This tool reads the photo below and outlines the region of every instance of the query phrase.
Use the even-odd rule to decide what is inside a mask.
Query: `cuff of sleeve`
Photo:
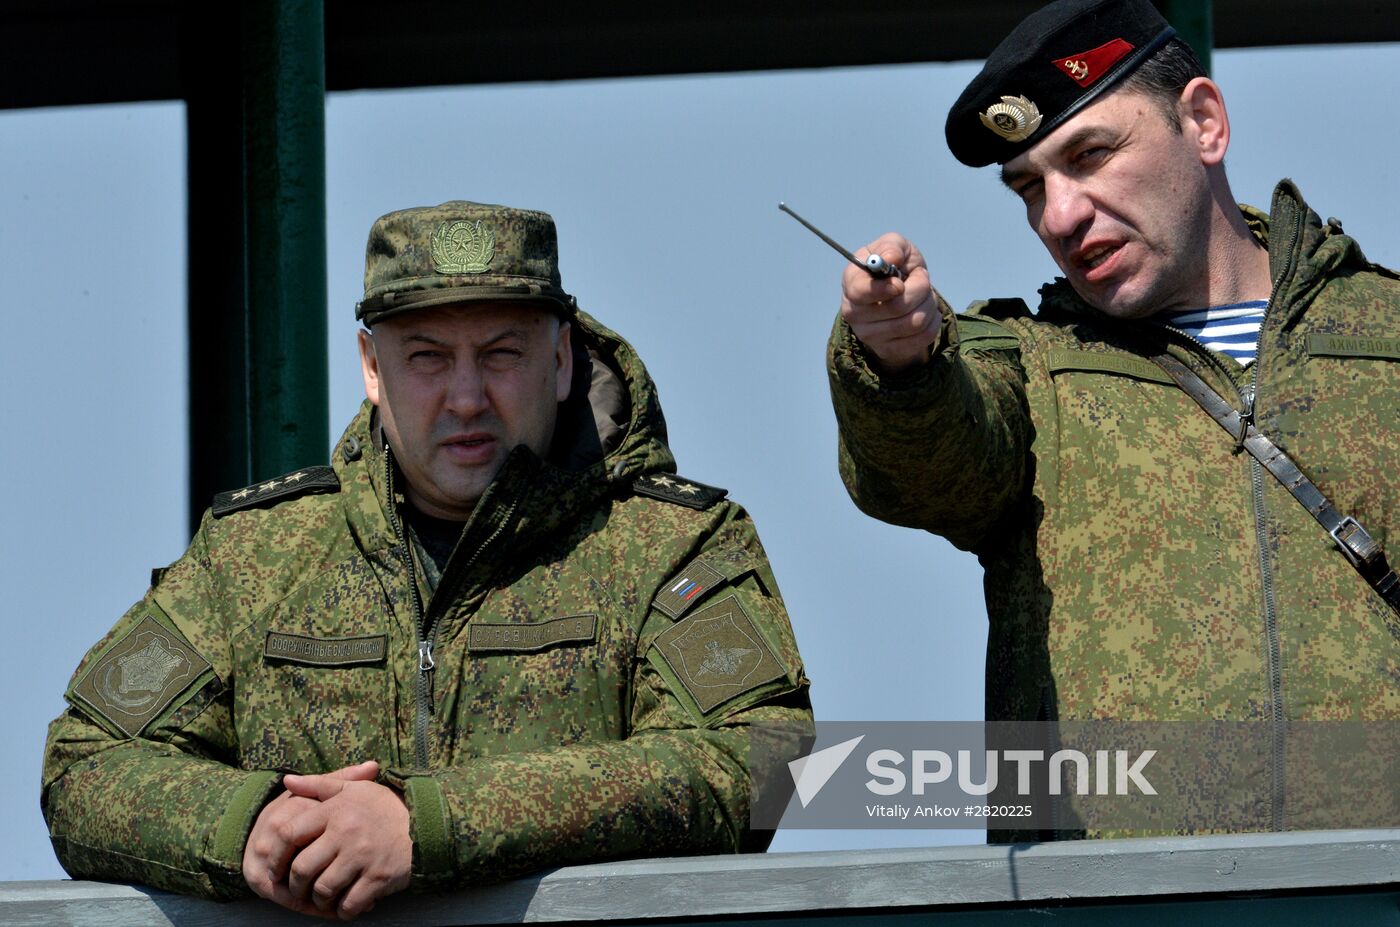
[[[865,345],[858,339],[845,321],[838,316],[830,340],[829,367],[834,383],[861,396],[865,401],[894,406],[918,405],[929,391],[937,389],[946,377],[952,357],[956,355],[958,340],[955,314],[945,308],[938,340],[929,347],[930,360],[907,371],[891,375],[877,373],[870,362]]]
[[[242,884],[242,862],[248,836],[258,815],[280,783],[280,775],[273,771],[256,771],[249,774],[231,795],[225,810],[216,826],[208,856],[216,886],[223,894],[236,895]]]
[[[415,776],[404,779],[402,785],[405,802],[410,812],[410,828],[414,851],[414,880],[429,888],[450,878],[454,870],[454,844],[448,808],[439,783],[434,777]]]

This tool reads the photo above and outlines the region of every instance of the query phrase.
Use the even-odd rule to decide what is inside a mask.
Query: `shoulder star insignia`
[[[313,466],[300,469],[284,476],[250,485],[238,490],[221,492],[215,495],[211,504],[211,514],[217,518],[252,507],[265,507],[278,500],[294,498],[311,494],[333,493],[339,490],[340,482],[333,468],[329,466]]]
[[[699,510],[705,509],[724,498],[727,490],[688,480],[680,476],[661,473],[652,473],[639,478],[632,484],[634,493]]]

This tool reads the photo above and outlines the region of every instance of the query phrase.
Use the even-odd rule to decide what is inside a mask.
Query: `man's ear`
[[[376,351],[371,332],[362,328],[358,333],[358,344],[366,397],[376,408],[380,403],[380,393],[381,385]]]
[[[1183,126],[1190,134],[1198,150],[1202,163],[1208,166],[1214,166],[1223,162],[1230,139],[1230,128],[1223,95],[1218,85],[1208,78],[1198,77],[1189,82],[1181,94],[1180,103]]]
[[[571,323],[561,320],[556,341],[556,369],[557,373],[556,388],[556,398],[558,402],[564,402],[570,395],[573,371],[573,358],[571,342]]]

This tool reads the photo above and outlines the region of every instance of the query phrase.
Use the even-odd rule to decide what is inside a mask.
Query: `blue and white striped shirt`
[[[1260,299],[1205,309],[1166,314],[1161,321],[1197,339],[1208,348],[1228,355],[1244,366],[1255,360],[1260,329],[1268,300]]]

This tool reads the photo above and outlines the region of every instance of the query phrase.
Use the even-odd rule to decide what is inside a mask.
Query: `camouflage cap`
[[[575,302],[562,288],[558,265],[557,235],[554,221],[548,213],[466,201],[452,201],[436,206],[405,209],[382,216],[373,224],[367,243],[364,298],[356,305],[356,318],[369,327],[387,316],[438,305],[476,301],[534,301],[564,316],[573,313]]]

